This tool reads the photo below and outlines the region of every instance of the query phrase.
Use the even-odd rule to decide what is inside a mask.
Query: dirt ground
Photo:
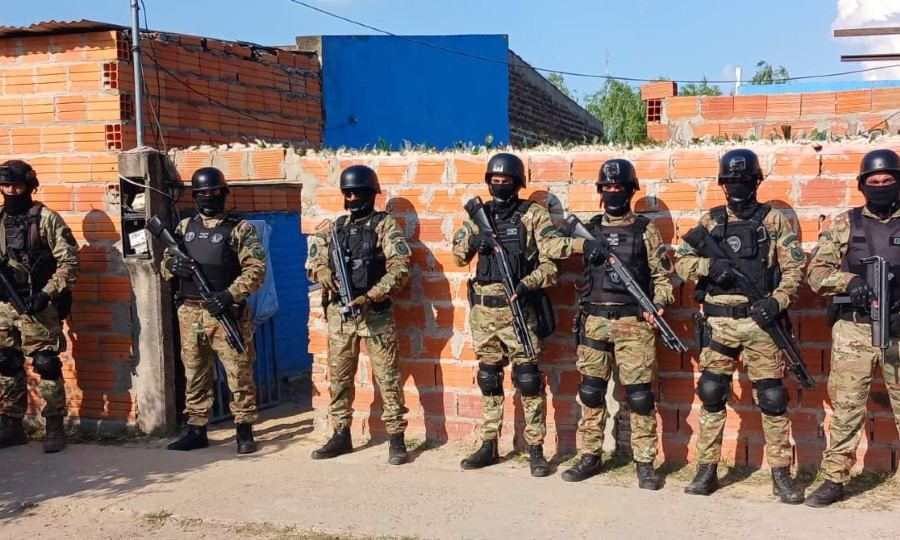
[[[530,478],[525,457],[508,451],[500,464],[480,471],[461,471],[457,464],[469,449],[450,444],[439,447],[411,439],[414,462],[397,468],[386,464],[386,441],[356,441],[356,452],[329,461],[312,461],[308,455],[322,440],[312,433],[312,413],[301,403],[289,402],[266,412],[256,430],[262,445],[257,455],[236,456],[231,422],[213,426],[211,448],[183,454],[164,450],[170,439],[143,439],[113,444],[78,443],[59,454],[43,455],[37,442],[0,451],[0,537],[7,538],[305,538],[309,539],[382,538],[676,538],[734,537],[776,539],[897,538],[900,486],[895,478],[870,475],[853,479],[850,499],[825,510],[779,504],[771,494],[771,484],[766,472],[738,469],[722,472],[724,487],[711,497],[688,496],[681,491],[693,474],[692,467],[664,467],[665,487],[656,493],[635,489],[633,465],[622,459],[609,459],[605,474],[575,485],[561,481],[559,473],[568,463],[553,459],[559,470],[549,478]],[[802,474],[799,481],[810,491],[821,481],[812,474]]]

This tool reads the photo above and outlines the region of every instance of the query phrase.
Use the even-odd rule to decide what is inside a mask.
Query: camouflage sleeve
[[[266,260],[267,256],[255,227],[243,219],[232,230],[230,242],[237,253],[238,259],[241,266],[241,273],[228,287],[235,301],[239,302],[245,299],[262,286],[266,276]]]
[[[537,249],[538,266],[520,281],[530,290],[535,290],[550,287],[556,284],[559,276],[559,266],[549,254],[548,241],[559,237],[559,234],[551,219],[548,210],[536,203],[531,205],[523,217],[523,222],[527,227],[529,223],[527,221],[530,215],[530,230],[535,246],[526,245],[526,256],[531,256],[531,249]]]
[[[452,244],[452,254],[456,265],[461,267],[469,264],[474,256],[476,251],[469,249],[469,238],[478,233],[478,228],[472,221],[467,219],[462,224],[459,230],[455,233]]]
[[[699,256],[690,245],[683,241],[677,249],[675,255],[675,271],[680,278],[685,281],[696,281],[700,278],[709,274],[710,259]],[[701,218],[698,224],[703,226],[710,230],[713,228],[714,223],[709,213],[705,213]]]
[[[819,234],[818,243],[812,252],[807,275],[808,282],[813,291],[829,296],[846,292],[850,281],[854,278],[856,274],[841,271],[841,261],[849,246],[850,228],[849,214],[845,212],[835,217],[828,229]]]
[[[329,267],[329,245],[330,239],[328,233],[331,223],[328,219],[319,225],[315,234],[309,237],[309,244],[307,260],[305,265],[307,272],[307,277],[310,282],[317,283],[316,276],[321,269]]]
[[[546,239],[545,244],[545,249],[549,257],[558,260],[563,260],[575,255],[584,253],[584,246],[585,240],[581,238],[566,237],[560,235],[553,238]]]
[[[653,302],[664,306],[670,304],[674,301],[673,288],[670,277],[673,267],[668,251],[656,226],[651,223],[647,225],[644,237],[644,241],[648,256],[648,262],[653,282]]]
[[[171,280],[175,277],[170,273],[166,267],[166,263],[172,256],[167,248],[163,251],[163,255],[160,267],[160,271],[164,280]],[[190,218],[185,218],[179,222],[173,234],[177,240],[182,240],[185,230]]]
[[[410,256],[410,249],[406,241],[405,234],[395,219],[388,215],[384,217],[379,224],[376,232],[379,239],[380,245],[386,259],[386,274],[372,287],[367,291],[367,295],[376,302],[382,302],[401,289],[407,282],[409,278]]]
[[[806,256],[801,247],[799,241],[790,224],[780,211],[773,209],[767,217],[771,216],[772,222],[776,236],[774,240],[776,261],[781,271],[781,277],[778,287],[773,291],[772,295],[778,302],[781,309],[786,309],[796,299],[803,277],[803,273],[806,260]]]
[[[66,290],[71,290],[76,283],[79,273],[78,245],[70,229],[58,213],[45,208],[42,212],[42,223],[44,227],[41,231],[57,264],[57,269],[42,290],[53,299],[57,297]]]

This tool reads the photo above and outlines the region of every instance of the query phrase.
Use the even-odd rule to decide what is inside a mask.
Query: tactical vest
[[[841,261],[841,270],[859,275],[870,285],[874,285],[872,273],[872,265],[859,263],[861,259],[877,254],[884,258],[894,270],[900,268],[900,219],[892,219],[885,223],[862,214],[863,207],[857,207],[849,210],[850,224],[850,236],[847,251]],[[891,279],[891,299],[896,304],[900,299],[900,288],[896,279]]]
[[[388,215],[384,212],[374,212],[370,218],[364,223],[349,223],[348,215],[339,217],[336,222],[336,234],[338,241],[350,258],[349,266],[354,296],[365,294],[372,287],[377,284],[386,273],[386,258],[382,249],[379,245],[376,229],[379,223]],[[334,273],[333,260],[329,259],[329,263]]]
[[[189,256],[199,264],[201,271],[208,281],[212,291],[217,292],[225,290],[241,274],[241,267],[236,250],[229,245],[233,229],[242,221],[241,217],[230,213],[214,227],[207,228],[199,214],[190,219],[184,233],[184,245]],[[182,298],[197,299],[201,298],[200,292],[191,278],[180,278],[180,294]]]
[[[522,222],[522,216],[526,213],[533,201],[525,200],[519,202],[516,208],[507,219],[502,219],[494,214],[494,205],[493,201],[486,203],[488,215],[493,216],[497,239],[505,250],[509,261],[513,279],[517,282],[532,272],[536,266],[536,261],[527,261],[525,255],[528,231]],[[501,273],[492,256],[479,255],[476,270],[476,281],[482,284],[501,282]]]
[[[0,205],[0,213],[6,249],[5,256],[22,264],[28,270],[29,275],[26,282],[25,277],[16,273],[16,283],[19,294],[26,298],[35,292],[42,290],[56,271],[57,263],[49,247],[40,236],[40,217],[44,204],[35,201],[26,214],[13,216],[5,213]]]
[[[768,267],[769,250],[772,239],[762,222],[771,209],[769,205],[762,205],[746,220],[739,220],[729,223],[725,206],[714,207],[710,212],[715,224],[710,233],[719,242],[723,249],[729,256],[736,267],[752,279],[765,294],[771,292],[777,287],[776,270]],[[734,282],[725,287],[709,282],[707,291],[709,295],[743,294],[741,288]]]
[[[605,236],[611,251],[615,253],[626,267],[631,271],[641,288],[649,297],[653,297],[652,283],[647,251],[644,241],[644,234],[650,220],[643,216],[637,216],[633,224],[614,226],[602,224],[602,215],[596,215],[586,226],[595,237]],[[584,267],[584,291],[581,296],[580,303],[597,303],[636,304],[635,300],[628,292],[618,275],[604,264],[591,264]]]

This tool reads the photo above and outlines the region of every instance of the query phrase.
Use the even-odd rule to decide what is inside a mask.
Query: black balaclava
[[[227,193],[223,191],[216,195],[206,195],[198,194],[194,196],[200,212],[203,216],[212,217],[224,213],[225,209],[225,204]]]
[[[357,193],[357,197],[351,201],[345,197],[344,202],[344,208],[350,211],[351,219],[357,219],[366,216],[372,212],[374,208],[375,198],[375,191],[370,188],[357,188],[353,191]]]
[[[758,181],[745,181],[726,183],[724,185],[727,196],[728,207],[741,219],[747,219],[755,212],[759,204],[756,199]]]
[[[601,196],[606,213],[615,217],[619,217],[624,215],[631,210],[630,204],[634,191],[629,187],[622,191],[601,191]]]
[[[863,191],[866,201],[866,207],[874,214],[882,218],[888,218],[900,205],[900,200],[897,198],[900,197],[900,182],[895,181],[894,184],[878,186],[863,185]]]
[[[32,190],[27,190],[26,192],[19,195],[3,195],[4,205],[4,210],[10,215],[23,215],[30,209],[33,203],[32,196]]]
[[[503,219],[507,219],[516,207],[519,200],[518,193],[520,185],[517,180],[509,184],[489,184],[489,189],[493,198],[494,206],[494,212]]]

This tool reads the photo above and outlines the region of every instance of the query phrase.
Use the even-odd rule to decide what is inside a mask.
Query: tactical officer
[[[746,148],[726,152],[720,161],[718,179],[727,199],[727,205],[714,208],[701,217],[699,226],[705,227],[730,258],[726,260],[700,257],[686,242],[676,252],[676,271],[685,281],[697,280],[696,299],[702,303],[707,326],[711,331],[710,342],[704,346],[700,358],[701,375],[696,392],[702,403],[697,444],[698,471],[693,481],[684,491],[688,494],[708,495],[718,488],[717,470],[726,418],[725,405],[731,393],[732,379],[738,356],[742,358],[753,386],[752,397],[761,410],[768,465],[772,468],[774,491],[783,503],[798,504],[803,501],[803,493],[794,486],[790,473],[792,454],[789,419],[787,415],[788,394],[783,382],[785,364],[782,353],[765,330],[769,325],[779,324],[780,314],[795,298],[802,279],[805,256],[789,223],[780,211],[757,201],[757,190],[764,178],[757,155]],[[734,268],[748,275],[767,296],[751,304],[734,278]]]
[[[46,422],[46,433],[42,448],[45,453],[59,452],[65,448],[64,417],[66,413],[66,397],[59,353],[66,350],[66,341],[62,331],[62,320],[67,317],[71,303],[71,291],[79,272],[77,244],[69,228],[58,213],[31,198],[40,183],[33,168],[23,161],[12,160],[0,165],[0,189],[4,202],[0,212],[0,251],[5,260],[0,267],[12,286],[13,291],[0,286],[0,389],[2,393],[2,414],[0,418],[0,448],[27,443],[22,421],[27,407],[26,374],[24,370],[25,356],[31,356],[33,370],[41,378],[38,389],[45,402],[42,413]],[[14,297],[23,302],[24,312],[18,311]]]
[[[228,385],[233,395],[230,407],[236,426],[237,454],[254,453],[257,449],[251,426],[257,420],[256,389],[253,378],[252,357],[231,347],[218,317],[228,313],[238,322],[246,349],[252,351],[251,315],[245,299],[262,286],[266,273],[266,255],[255,227],[237,215],[226,210],[226,200],[229,190],[223,173],[215,167],[203,167],[192,175],[192,194],[199,211],[197,215],[181,220],[174,235],[182,239],[189,258],[182,258],[165,251],[161,272],[165,279],[177,278],[179,306],[177,311],[181,337],[181,358],[185,368],[187,431],[180,439],[168,445],[169,450],[187,451],[207,447],[208,414],[213,402],[213,377],[217,354],[226,372]],[[191,275],[199,269],[207,279],[213,292],[211,301],[204,301]]]
[[[501,281],[501,275],[494,259],[490,231],[481,231],[473,221],[467,219],[454,237],[452,253],[457,266],[466,266],[478,254],[475,279],[469,281],[471,310],[469,321],[479,365],[477,382],[483,396],[482,447],[461,461],[462,469],[477,469],[499,462],[498,439],[500,435],[504,401],[503,366],[511,362],[513,383],[521,395],[526,425],[524,436],[529,448],[531,474],[538,477],[547,476],[551,471],[543,453],[543,443],[546,431],[546,400],[544,379],[538,365],[542,351],[542,333],[538,333],[538,314],[529,301],[522,304],[529,335],[535,351],[535,358],[528,358],[513,329],[513,319]],[[484,208],[494,224],[498,240],[508,256],[516,286],[512,300],[531,297],[540,289],[554,285],[558,276],[558,266],[547,254],[547,241],[558,235],[546,209],[532,201],[518,199],[519,190],[526,186],[524,162],[512,154],[500,153],[489,160],[485,177],[493,199]]]
[[[599,241],[561,237],[550,241],[553,258],[566,258],[574,254],[584,254],[584,279],[579,300],[580,312],[576,321],[577,349],[576,367],[582,376],[578,394],[582,405],[582,416],[579,425],[583,446],[580,461],[562,474],[563,480],[577,482],[598,474],[601,469],[601,454],[605,427],[608,416],[605,399],[613,361],[617,363],[630,412],[631,440],[640,489],[660,489],[659,480],[653,466],[657,453],[657,425],[655,397],[650,384],[656,377],[655,337],[652,324],[653,314],[644,312],[627,290],[618,275],[603,265],[609,253]],[[640,186],[633,164],[624,159],[613,159],[602,164],[596,185],[606,211],[593,217],[587,227],[594,237],[605,237],[609,247],[631,272],[645,293],[659,308],[657,315],[663,315],[662,306],[673,302],[672,285],[668,277],[672,270],[672,263],[657,228],[645,217],[632,213],[631,200]]]
[[[388,213],[374,210],[376,196],[381,193],[376,172],[367,166],[355,165],[345,169],[340,176],[340,188],[344,196],[344,206],[350,215],[340,216],[334,224],[325,223],[332,231],[321,230],[311,238],[306,268],[309,280],[324,287],[329,336],[330,418],[334,433],[326,444],[312,453],[312,459],[329,459],[352,451],[351,427],[355,390],[354,381],[359,361],[360,341],[364,339],[375,379],[383,400],[382,418],[390,435],[388,464],[399,465],[408,461],[404,433],[408,423],[399,367],[399,346],[391,297],[408,282],[410,250],[400,225]],[[340,283],[334,257],[330,256],[333,248],[332,237],[336,239],[349,261],[346,266],[351,284]],[[358,315],[342,319],[339,290],[340,286],[349,286],[352,299],[350,306]]]
[[[834,218],[828,230],[821,232],[817,247],[813,252],[808,273],[809,284],[813,290],[836,298],[831,313],[833,341],[828,391],[833,411],[828,442],[821,465],[825,482],[806,498],[806,505],[823,508],[844,498],[844,485],[850,478],[850,471],[856,461],[856,452],[866,420],[866,403],[877,364],[881,363],[882,374],[894,413],[896,423],[900,426],[900,359],[896,345],[900,334],[900,319],[897,314],[900,286],[896,278],[890,280],[891,324],[890,336],[895,345],[887,349],[882,357],[880,349],[872,345],[871,302],[876,299],[873,292],[874,278],[871,265],[861,263],[862,259],[875,255],[883,257],[896,272],[900,264],[900,158],[891,150],[883,149],[870,152],[862,159],[857,187],[865,197],[865,205],[840,214]]]

